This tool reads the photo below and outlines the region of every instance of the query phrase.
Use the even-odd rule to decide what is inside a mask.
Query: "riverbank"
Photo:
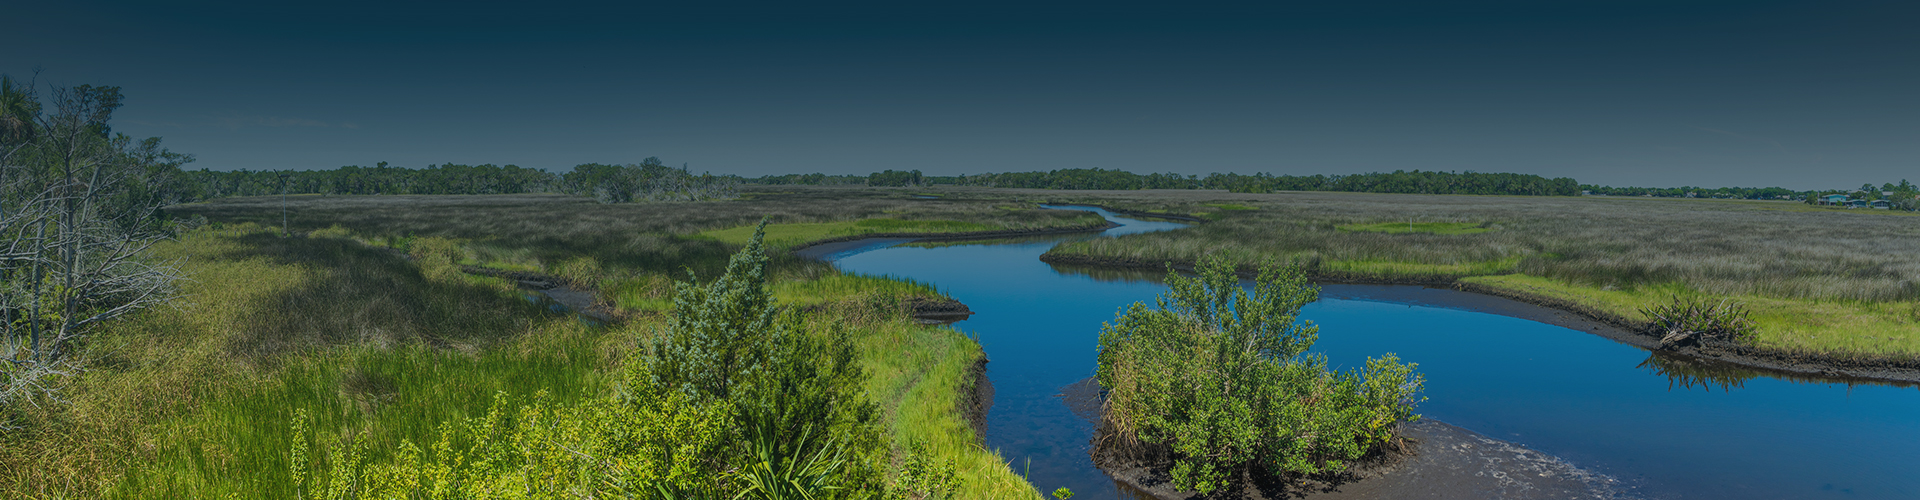
[[[1397,435],[1407,443],[1407,450],[1360,463],[1350,472],[1333,477],[1299,478],[1283,481],[1253,481],[1239,490],[1206,498],[1171,488],[1167,468],[1113,459],[1094,459],[1120,484],[1125,485],[1135,496],[1163,500],[1196,500],[1207,498],[1233,498],[1242,500],[1299,499],[1348,500],[1415,498],[1439,500],[1480,500],[1494,498],[1506,500],[1609,499],[1630,498],[1616,479],[1579,468],[1554,456],[1434,420],[1423,420],[1403,425]]]
[[[1774,349],[1717,342],[1663,348],[1659,341],[1662,334],[1637,311],[1653,303],[1648,300],[1618,300],[1610,302],[1583,297],[1609,291],[1588,289],[1521,276],[1395,275],[1338,272],[1313,274],[1310,279],[1318,283],[1412,285],[1444,288],[1502,298],[1576,315],[1583,321],[1570,325],[1548,315],[1520,313],[1497,307],[1487,311],[1565,326],[1642,348],[1799,377],[1814,376],[1841,382],[1865,382],[1920,383],[1920,357],[1905,358],[1867,354],[1840,354],[1807,350]],[[1049,252],[1040,258],[1049,264],[1163,273],[1170,262],[1129,257],[1103,257]],[[1171,262],[1175,270],[1192,270],[1192,262]],[[1777,322],[1770,325],[1763,316],[1760,327],[1779,327]],[[1250,277],[1254,268],[1243,266],[1242,272]]]

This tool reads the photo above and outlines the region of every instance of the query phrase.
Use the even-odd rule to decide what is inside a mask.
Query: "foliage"
[[[557,179],[546,171],[513,165],[497,166],[492,164],[470,165],[447,163],[418,169],[392,166],[380,161],[375,167],[345,166],[330,170],[255,171],[251,170],[213,171],[205,169],[183,173],[180,183],[184,201],[196,201],[238,196],[254,196],[292,194],[373,195],[378,194],[505,194],[547,192],[555,187]]]
[[[917,186],[923,184],[923,175],[919,170],[903,171],[895,171],[890,169],[883,172],[877,172],[869,175],[866,182],[867,186]]]
[[[877,413],[863,391],[866,380],[847,330],[827,322],[825,331],[811,331],[797,314],[777,309],[766,286],[767,256],[759,233],[730,260],[726,274],[704,285],[690,278],[675,288],[675,313],[660,336],[648,342],[628,367],[622,394],[584,405],[559,406],[539,401],[516,410],[500,401],[488,416],[447,429],[430,453],[404,442],[395,460],[370,467],[351,446],[327,452],[330,464],[311,473],[312,486],[332,495],[345,483],[344,497],[363,498],[405,496],[453,491],[459,497],[600,495],[651,498],[860,498],[884,491],[883,442],[876,423]]]
[[[181,173],[168,187],[180,193],[180,201],[200,201],[227,197],[293,194],[372,195],[516,194],[555,192],[588,196],[605,203],[625,203],[645,201],[696,201],[734,198],[741,178],[732,175],[692,174],[683,168],[670,168],[651,156],[639,164],[624,165],[582,164],[562,175],[509,164],[500,167],[492,164],[470,165],[447,163],[418,169],[390,166],[384,161],[373,167],[345,166],[331,170],[252,171],[248,170],[224,171],[199,170]]]
[[[657,157],[649,157],[638,164],[619,166],[596,164],[581,164],[560,178],[560,190],[565,193],[590,196],[604,203],[626,203],[644,201],[700,201],[736,198],[739,180],[738,176],[692,175],[684,168],[677,169],[665,166]]]
[[[1715,302],[1703,298],[1674,296],[1670,302],[1645,308],[1640,311],[1659,332],[1686,335],[1696,335],[1709,339],[1750,345],[1757,338],[1756,327],[1745,306],[1725,299]]]
[[[1425,379],[1391,354],[1368,362],[1363,372],[1330,371],[1323,356],[1305,354],[1318,336],[1318,328],[1297,318],[1299,309],[1319,296],[1298,267],[1263,267],[1250,293],[1241,287],[1230,262],[1214,256],[1201,261],[1196,278],[1168,272],[1169,291],[1157,299],[1155,309],[1137,302],[1104,328],[1100,336],[1097,377],[1110,392],[1104,424],[1116,436],[1098,443],[1109,453],[1127,453],[1136,446],[1159,447],[1171,455],[1173,485],[1205,494],[1220,490],[1251,469],[1277,474],[1338,472],[1386,443],[1400,422],[1417,418],[1412,412]]]
[[[119,87],[84,85],[52,88],[44,111],[35,87],[0,74],[0,344],[5,363],[0,365],[0,409],[48,392],[47,379],[68,373],[66,355],[95,325],[170,300],[179,274],[174,263],[151,259],[147,250],[179,227],[164,221],[158,209],[177,199],[166,187],[180,165],[193,159],[161,148],[158,138],[139,140],[112,132],[108,121],[123,102]]]

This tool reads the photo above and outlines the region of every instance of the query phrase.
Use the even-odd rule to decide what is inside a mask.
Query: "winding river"
[[[1920,393],[1912,387],[1794,378],[1670,359],[1581,330],[1601,328],[1549,310],[1476,294],[1424,287],[1328,284],[1302,315],[1322,328],[1314,351],[1325,354],[1335,366],[1358,367],[1368,357],[1394,351],[1426,374],[1428,400],[1419,410],[1424,416],[1550,455],[1594,474],[1595,488],[1628,497],[1692,499],[1920,499]],[[1125,305],[1154,298],[1164,287],[1150,274],[1055,268],[1037,258],[1060,241],[1177,229],[1183,224],[1129,219],[1091,207],[1070,207],[1098,213],[1121,225],[1098,234],[960,243],[911,243],[905,240],[870,240],[811,248],[806,252],[850,272],[908,278],[931,284],[973,308],[974,317],[951,326],[978,335],[989,358],[987,376],[995,390],[983,440],[1045,492],[1063,485],[1090,499],[1131,497],[1091,463],[1087,451],[1093,426],[1062,399],[1063,390],[1093,375],[1097,333]]]

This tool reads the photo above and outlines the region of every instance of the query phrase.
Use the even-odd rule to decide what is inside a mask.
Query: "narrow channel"
[[[1458,291],[1411,286],[1328,285],[1302,315],[1322,328],[1315,348],[1336,366],[1357,367],[1368,357],[1392,351],[1428,376],[1424,416],[1557,457],[1595,476],[1584,479],[1632,497],[1667,499],[1881,499],[1920,498],[1920,392],[1911,387],[1780,376],[1666,358],[1586,332],[1579,319],[1515,302]],[[1153,274],[1052,267],[1037,258],[1060,241],[1179,229],[1183,224],[1132,219],[1089,207],[1062,207],[1098,213],[1121,226],[1096,234],[975,242],[866,241],[808,249],[808,254],[850,272],[908,278],[933,285],[969,306],[977,314],[951,326],[977,335],[990,358],[987,374],[995,390],[983,440],[1044,491],[1068,486],[1082,498],[1130,497],[1090,461],[1087,450],[1093,424],[1068,405],[1061,393],[1092,375],[1098,331],[1122,306],[1151,299],[1164,289]]]

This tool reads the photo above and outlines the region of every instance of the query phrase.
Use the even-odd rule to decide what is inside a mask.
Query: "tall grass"
[[[165,257],[187,257],[186,301],[115,322],[82,352],[91,368],[61,387],[65,403],[20,409],[9,416],[18,427],[0,437],[0,497],[290,498],[295,492],[291,450],[294,415],[303,410],[309,415],[302,439],[317,443],[354,442],[368,463],[395,460],[399,443],[434,444],[445,424],[488,415],[496,393],[526,399],[541,391],[552,405],[573,405],[609,394],[628,352],[658,329],[661,316],[637,316],[610,328],[594,328],[526,301],[510,282],[458,273],[455,260],[471,259],[471,245],[427,235],[367,235],[342,227],[290,239],[258,225],[228,223],[184,236],[157,249]],[[844,276],[823,266],[794,266],[778,274],[777,297],[818,307],[823,320],[857,321],[855,331],[871,394],[887,394],[882,407],[899,462],[912,444],[928,450],[912,460],[948,464],[966,485],[961,498],[1029,498],[1037,495],[991,452],[979,448],[960,412],[971,367],[983,357],[976,343],[951,330],[912,325],[895,307],[874,304],[936,294],[926,285],[868,277]],[[593,280],[608,288],[627,286],[642,296],[659,286],[658,275],[621,274],[617,266],[602,266],[594,276],[591,255],[555,253],[570,279]],[[312,449],[308,457],[325,462],[324,453]]]
[[[520,299],[503,283],[417,266],[389,252],[336,238],[282,238],[252,225],[197,232],[157,249],[162,255],[187,258],[186,301],[109,324],[82,353],[90,368],[61,387],[66,403],[29,408],[15,416],[22,427],[6,434],[0,465],[0,496],[171,498],[249,497],[282,498],[292,494],[286,466],[287,425],[295,409],[312,409],[318,434],[356,438],[377,445],[431,433],[441,421],[481,412],[493,391],[543,387],[563,399],[602,392],[597,370],[619,359],[618,334],[589,330],[570,318],[551,316]]]
[[[1216,221],[1180,231],[1131,235],[1061,245],[1053,253],[1152,261],[1167,260],[1190,262],[1213,253],[1249,265],[1270,259],[1307,265],[1318,272],[1391,278],[1483,276],[1488,284],[1569,290],[1625,318],[1652,304],[1643,297],[1681,293],[1733,299],[1748,304],[1760,329],[1757,344],[1773,348],[1836,353],[1895,355],[1920,351],[1920,340],[1909,335],[1909,305],[1920,298],[1920,253],[1901,250],[1920,247],[1919,219],[1899,212],[1822,209],[1789,202],[1626,198],[1393,195],[1350,193],[1237,194],[1197,191],[1083,193],[1060,201],[1092,203],[1139,210],[1198,212],[1226,202],[1258,209],[1218,212]],[[1389,229],[1409,224],[1420,227],[1486,228],[1478,234],[1389,233],[1343,230],[1357,227]],[[1528,277],[1557,284],[1542,287]]]
[[[1920,253],[1897,251],[1920,245],[1919,219],[1903,213],[1814,209],[1788,202],[1666,199],[1400,195],[1345,193],[1235,194],[1199,191],[1086,193],[1062,201],[1089,202],[1134,209],[1185,212],[1208,211],[1207,203],[1233,203],[1255,207],[1259,210],[1220,212],[1217,221],[1184,231],[1144,234],[1072,244],[1058,251],[1075,254],[1188,260],[1215,251],[1242,255],[1335,261],[1386,261],[1448,265],[1521,258],[1509,271],[1602,287],[1623,288],[1677,282],[1696,290],[1723,295],[1746,294],[1821,300],[1899,301],[1920,299]],[[1389,228],[1406,223],[1490,228],[1479,234],[1389,234],[1340,230],[1340,226]]]

